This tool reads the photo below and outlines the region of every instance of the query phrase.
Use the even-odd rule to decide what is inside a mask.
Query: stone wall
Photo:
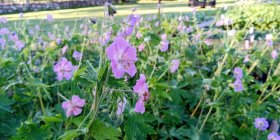
[[[24,4],[1,4],[0,2],[0,14],[15,13],[31,11],[51,10],[64,9],[71,8],[86,7],[93,6],[102,5],[106,2],[112,2],[112,0],[94,0],[92,1],[70,1],[58,2],[40,3],[30,3],[28,7]]]

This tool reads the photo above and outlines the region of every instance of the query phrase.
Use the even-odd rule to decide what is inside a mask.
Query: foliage
[[[150,15],[132,25],[132,21],[125,19],[115,22],[112,17],[105,16],[103,21],[97,20],[95,24],[87,19],[80,25],[72,27],[66,27],[62,24],[54,24],[51,18],[42,21],[50,25],[49,29],[42,28],[38,25],[34,27],[27,22],[15,24],[13,28],[9,28],[9,33],[3,33],[8,23],[1,23],[0,39],[6,39],[5,44],[0,40],[0,132],[1,138],[14,140],[61,139],[65,140],[76,139],[94,139],[98,140],[115,139],[139,140],[144,139],[202,139],[265,139],[271,130],[259,131],[254,126],[254,118],[265,118],[270,121],[279,119],[280,75],[280,58],[272,56],[273,51],[279,52],[279,46],[276,41],[279,37],[279,32],[271,28],[265,28],[259,39],[249,43],[249,47],[245,47],[244,42],[248,34],[255,35],[247,30],[255,19],[245,18],[245,26],[236,27],[231,25],[226,26],[223,30],[211,24],[205,28],[198,27],[199,24],[215,17],[204,17],[205,13],[193,13],[177,15],[171,18],[164,15]],[[131,46],[137,50],[137,59],[136,63],[137,73],[133,76],[126,74],[121,78],[115,78],[112,69],[112,60],[108,59],[105,51],[112,43],[117,36],[121,36],[126,27],[133,27],[133,34],[123,37]],[[150,95],[144,103],[145,113],[134,111],[141,95],[132,88],[139,82],[140,74],[145,75],[145,82],[148,86],[148,91],[144,93]],[[57,78],[58,72],[54,72],[54,67],[61,58],[67,58],[67,65],[72,64],[68,72],[74,70],[69,80]],[[235,74],[233,70],[237,67],[242,69],[243,75],[241,81],[243,88],[241,92],[235,92]],[[74,106],[67,106],[70,111],[74,112],[73,108],[82,110],[78,113],[66,116],[67,110],[62,108],[62,104],[66,102]],[[72,95],[76,95],[85,100],[85,106],[77,107]],[[124,64],[128,67],[132,65],[129,60],[124,61],[128,56],[117,57],[117,63]],[[174,67],[173,60],[179,60],[180,64],[175,71],[171,71]],[[167,51],[161,51],[162,44],[168,42]],[[16,42],[23,41],[25,46],[20,48]],[[79,52],[81,57],[72,57],[75,51]],[[123,110],[119,111],[122,102],[126,102]],[[115,7],[106,5],[105,11]],[[273,38],[265,37],[266,32],[270,34]],[[230,28],[236,29],[236,33],[228,34],[233,30]],[[249,61],[244,61],[245,57],[249,55]],[[58,70],[65,70],[66,64]],[[145,46],[141,51],[140,44]],[[212,39],[218,36],[218,39]]]

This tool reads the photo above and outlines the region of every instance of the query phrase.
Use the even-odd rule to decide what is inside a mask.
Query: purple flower
[[[169,41],[165,40],[162,40],[160,43],[160,51],[162,52],[166,52],[168,49]]]
[[[155,24],[155,27],[158,27],[160,23],[158,20]]]
[[[272,47],[273,45],[273,41],[268,41],[266,42],[267,46]]]
[[[73,54],[73,58],[78,61],[82,58],[82,56],[80,52],[76,51],[74,51]]]
[[[188,15],[185,15],[184,19],[185,21],[189,21],[189,19]]]
[[[46,18],[48,22],[52,22],[54,19],[52,15],[50,14],[48,14]]]
[[[25,46],[24,42],[23,42],[19,40],[18,39],[15,43],[15,46],[18,50],[19,52],[22,48],[26,47]]]
[[[59,44],[61,44],[62,40],[63,39],[58,38],[57,40],[56,38],[56,43]]]
[[[270,133],[267,137],[268,140],[280,140],[280,136],[275,132],[271,132],[273,133]]]
[[[139,96],[141,96],[145,93],[150,91],[148,91],[148,86],[146,82],[146,79],[144,74],[140,74],[140,80],[139,78],[136,82],[136,84],[133,88],[133,90],[136,94],[137,92]]]
[[[262,131],[266,130],[269,126],[268,121],[264,118],[256,118],[254,124],[256,128]]]
[[[130,36],[133,32],[134,28],[136,24],[140,19],[140,16],[136,14],[132,14],[127,17],[128,25],[125,30],[124,32],[125,36]]]
[[[136,52],[137,52],[135,48],[130,45],[123,37],[116,37],[111,45],[106,49],[106,53],[109,60],[111,60],[111,66],[114,76],[114,77],[118,79],[123,77],[125,73],[129,74],[132,77],[136,74],[137,70],[135,64],[135,63],[137,60],[137,56]]]
[[[10,33],[10,30],[7,28],[0,28],[0,35],[5,35],[6,33],[6,35]]]
[[[48,31],[48,36],[50,39],[51,40],[55,40],[56,36],[55,38],[55,35],[49,32]]]
[[[73,66],[71,62],[66,59],[67,58],[62,57],[59,62],[58,61],[56,65],[54,65],[53,69],[55,73],[56,71],[57,77],[57,79],[60,81],[64,79],[65,78],[66,80],[70,80],[72,77],[77,68],[76,66]]]
[[[6,44],[6,40],[4,38],[0,38],[0,46],[3,50],[5,48]]]
[[[5,24],[7,22],[7,18],[5,17],[0,17],[0,23]]]
[[[271,54],[272,59],[274,59],[274,60],[278,57],[278,53],[277,50],[273,50]]]
[[[133,111],[143,114],[145,111],[145,104],[143,98],[144,97],[139,97],[138,100],[135,105],[135,110]]]
[[[235,69],[234,67],[234,77],[237,79],[242,79],[243,77],[243,72],[241,68],[236,67]]]
[[[170,72],[173,73],[177,71],[179,67],[180,63],[180,61],[178,60],[172,60],[171,65]]]
[[[236,79],[234,83],[233,82],[234,87],[234,91],[237,92],[241,92],[243,89],[243,87],[241,79]]]
[[[161,40],[165,40],[163,41],[167,40],[167,35],[166,34],[162,34],[161,36]]]
[[[193,31],[193,28],[191,27],[187,27],[186,30],[187,33],[189,33]]]
[[[72,116],[76,116],[80,114],[82,111],[82,106],[83,108],[85,104],[85,100],[80,98],[78,95],[74,95],[73,97],[72,95],[72,100],[66,101],[65,100],[62,104],[62,108],[66,111],[66,116],[68,117]]]
[[[250,61],[250,56],[248,55],[246,55],[243,61],[243,63],[246,63]]]
[[[140,80],[139,78],[136,82],[136,84],[133,88],[133,91],[138,94],[138,100],[135,106],[135,112],[141,113],[142,115],[145,111],[145,109],[144,102],[147,101],[150,95],[148,88],[148,84],[146,83],[146,79],[144,74],[140,74]]]
[[[62,55],[65,54],[68,48],[68,46],[66,44],[62,49]]]
[[[117,115],[119,116],[124,112],[126,103],[127,102],[125,97],[124,96],[123,100],[122,100],[118,102]]]

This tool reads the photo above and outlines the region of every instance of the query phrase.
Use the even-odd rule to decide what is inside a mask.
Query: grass
[[[93,7],[82,8],[72,9],[67,9],[50,11],[46,11],[32,12],[24,13],[24,17],[23,19],[19,18],[19,14],[14,14],[2,15],[3,17],[7,17],[11,24],[15,21],[29,20],[31,26],[37,24],[43,20],[40,19],[45,19],[47,14],[51,14],[55,18],[55,22],[54,24],[58,23],[62,23],[66,24],[70,26],[81,23],[83,19],[91,17],[99,18],[103,17],[103,11],[104,7],[102,6],[97,6]],[[121,18],[126,16],[131,13],[131,9],[135,7],[137,7],[137,11],[136,12],[137,14],[146,15],[156,14],[157,12],[157,2],[155,1],[139,1],[138,3],[132,4],[124,4],[116,5],[117,10],[118,12],[116,16],[117,18]],[[188,6],[188,1],[186,0],[182,0],[184,1],[166,1],[162,2],[162,12],[168,15],[180,14],[180,13],[184,14],[185,13],[191,12],[192,8]],[[230,6],[234,4],[235,0],[217,0],[217,6],[215,7],[222,7],[226,5]],[[204,9],[198,8],[199,11],[206,11],[206,10],[213,13],[218,8],[212,8],[208,7]],[[49,24],[43,22],[39,24],[41,24],[46,26]]]

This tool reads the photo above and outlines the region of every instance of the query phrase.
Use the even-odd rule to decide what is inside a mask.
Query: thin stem
[[[39,86],[37,89],[38,91],[38,95],[37,93],[38,96],[41,108],[42,111],[44,116],[46,116],[46,114],[43,102],[42,97]]]

